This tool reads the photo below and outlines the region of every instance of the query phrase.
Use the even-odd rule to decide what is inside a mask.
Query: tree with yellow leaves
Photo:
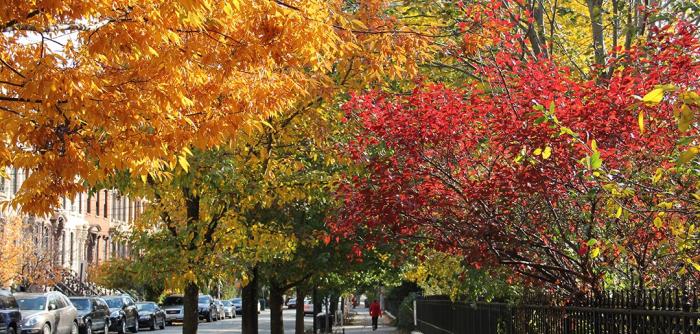
[[[0,129],[0,165],[11,165],[33,171],[16,196],[15,203],[28,211],[47,214],[60,196],[84,190],[85,185],[94,185],[116,170],[129,170],[132,175],[143,176],[159,168],[161,162],[175,163],[182,161],[185,147],[210,148],[231,139],[237,131],[259,126],[266,117],[285,111],[329,93],[329,84],[336,80],[350,82],[356,69],[363,68],[371,79],[386,73],[392,75],[410,71],[414,67],[402,65],[412,62],[424,41],[382,13],[390,1],[371,0],[354,3],[338,0],[239,1],[235,0],[145,1],[123,0],[26,2],[21,0],[11,0],[0,3]],[[390,67],[382,66],[396,51],[406,54],[392,59]]]

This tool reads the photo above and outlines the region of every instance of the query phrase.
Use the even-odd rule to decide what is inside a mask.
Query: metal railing
[[[588,298],[564,305],[536,304],[525,302],[521,304],[491,303],[456,303],[445,299],[433,298],[418,299],[416,303],[418,328],[425,334],[469,333],[482,334],[531,334],[650,334],[654,333],[685,334],[700,334],[700,305],[695,291],[683,292],[676,290],[641,290],[619,292]]]

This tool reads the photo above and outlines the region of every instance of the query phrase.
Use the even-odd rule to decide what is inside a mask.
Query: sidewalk
[[[357,308],[352,310],[353,314],[349,324],[339,328],[333,332],[339,333],[343,333],[360,334],[383,333],[398,334],[399,332],[396,328],[390,325],[390,318],[386,316],[379,318],[379,325],[377,331],[372,331],[371,320],[368,308]]]

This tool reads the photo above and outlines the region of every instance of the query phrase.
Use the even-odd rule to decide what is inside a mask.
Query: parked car
[[[296,298],[292,298],[287,302],[287,306],[289,309],[293,309],[296,308]]]
[[[121,334],[126,332],[127,329],[133,333],[137,333],[139,329],[139,320],[138,311],[132,298],[125,295],[123,296],[106,296],[102,297],[110,308],[110,330],[115,331]]]
[[[218,299],[215,299],[214,302],[216,307],[217,315],[217,319],[220,320],[226,319],[225,307],[222,301]]]
[[[162,308],[165,312],[166,320],[166,324],[170,325],[174,322],[182,322],[184,319],[184,299],[183,295],[170,295],[163,300],[162,304]]]
[[[139,327],[147,327],[154,331],[157,328],[164,329],[166,324],[166,317],[165,313],[156,303],[152,302],[140,302],[136,304],[139,316]]]
[[[231,300],[224,300],[222,301],[224,312],[224,314],[226,318],[236,318],[236,309],[234,305]]]
[[[43,293],[21,293],[14,295],[22,316],[22,322],[20,326],[22,334],[78,334],[77,310],[66,296],[59,292],[54,291]]]
[[[108,334],[110,322],[110,311],[108,306],[103,299],[95,297],[71,297],[70,300],[77,310],[78,314],[77,317],[80,333],[85,334],[91,334],[94,332],[101,332],[105,334]]]
[[[238,314],[242,314],[243,311],[242,306],[242,299],[240,298],[235,298],[231,300],[231,302],[235,309],[235,313]]]
[[[217,312],[216,307],[214,303],[214,299],[209,295],[200,295],[198,301],[198,311],[200,319],[204,319],[210,322],[217,320],[216,318]]]
[[[313,304],[311,300],[309,299],[305,299],[304,302],[304,313],[305,315],[309,314],[313,314],[314,310],[313,309]]]
[[[14,296],[7,291],[0,290],[0,334],[17,334],[19,333],[22,317],[19,307]]]

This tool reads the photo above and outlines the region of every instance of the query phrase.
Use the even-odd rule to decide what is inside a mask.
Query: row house
[[[21,215],[25,226],[25,233],[31,236],[36,246],[52,256],[51,263],[68,270],[81,280],[86,280],[89,267],[97,265],[114,258],[124,258],[130,255],[129,245],[118,236],[128,234],[131,224],[144,212],[144,200],[132,199],[115,190],[103,189],[92,193],[79,193],[72,197],[63,197],[52,216],[48,217],[37,217],[12,211],[0,212],[0,221],[10,215]],[[19,190],[23,182],[29,175],[27,171],[8,167],[7,172],[8,178],[0,178],[0,201],[11,200]]]

